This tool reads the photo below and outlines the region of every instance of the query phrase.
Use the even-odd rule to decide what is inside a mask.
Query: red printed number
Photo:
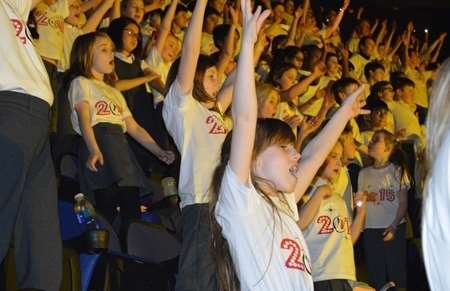
[[[206,123],[212,125],[209,131],[210,134],[225,134],[227,133],[226,129],[222,126],[220,121],[213,115],[211,115],[206,118]]]
[[[24,34],[24,26],[22,22],[20,20],[16,19],[12,19],[10,20],[12,24],[13,25],[16,32],[16,37],[18,37],[23,44],[26,44],[26,40],[27,40],[26,36]]]
[[[95,104],[95,108],[97,109],[97,115],[102,115],[102,116],[111,114],[111,111],[109,109],[108,103],[104,101],[100,101]]]
[[[322,226],[319,232],[319,234],[329,234],[333,232],[333,229],[334,228],[330,227],[331,223],[331,221],[330,217],[326,216],[319,216],[317,219],[317,223],[322,224]]]
[[[281,243],[281,248],[284,249],[290,250],[291,252],[284,265],[288,268],[298,269],[302,271],[303,271],[305,270],[305,266],[301,259],[302,257],[302,250],[299,244],[295,241],[291,239],[283,239]]]

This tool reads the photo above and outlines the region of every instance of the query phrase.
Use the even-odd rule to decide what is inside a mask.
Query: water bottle
[[[85,198],[83,193],[79,193],[74,197],[75,199],[74,212],[75,212],[78,223],[82,225],[85,225],[88,230],[98,229],[100,228],[95,218],[96,217],[95,210],[91,203],[86,199]]]

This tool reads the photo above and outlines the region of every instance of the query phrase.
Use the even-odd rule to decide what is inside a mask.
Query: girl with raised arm
[[[253,48],[258,31],[268,14],[259,8],[252,14],[250,0],[243,0],[241,5],[243,13],[244,29],[242,45],[237,72],[232,108],[234,127],[232,135],[224,142],[220,163],[214,175],[211,206],[213,222],[213,240],[212,245],[218,268],[218,281],[221,290],[313,290],[313,285],[309,255],[302,233],[297,225],[298,217],[296,202],[300,199],[348,121],[360,112],[364,102],[360,100],[361,88],[347,99],[344,104],[320,133],[307,146],[300,162],[300,155],[294,148],[294,137],[288,125],[278,120],[264,119],[257,124],[257,105],[255,87],[253,61]]]

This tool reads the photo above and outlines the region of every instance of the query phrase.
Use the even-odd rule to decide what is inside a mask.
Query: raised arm
[[[361,94],[362,94],[364,87],[360,86],[357,90],[348,97],[338,111],[334,114],[332,118],[316,137],[310,141],[302,153],[297,173],[297,184],[295,190],[296,200],[299,201],[310,184],[313,178],[337,140],[349,120],[360,113],[368,113],[368,111],[361,109],[365,104]]]
[[[313,221],[320,207],[322,201],[326,196],[331,196],[332,192],[330,185],[322,185],[315,190],[311,198],[304,204],[300,210],[299,215],[299,219],[297,223],[301,230],[306,229]]]
[[[254,142],[257,118],[257,107],[254,68],[253,53],[254,44],[257,38],[257,34],[263,22],[268,16],[271,13],[267,10],[261,14],[261,7],[257,8],[256,12],[252,15],[251,8],[251,0],[241,0],[241,7],[243,15],[243,39],[237,69],[237,77],[233,95],[232,114],[234,122],[233,138],[232,139],[230,159],[229,163],[231,168],[238,178],[240,182],[247,184],[249,182],[249,178],[251,167],[251,161]]]
[[[326,66],[322,63],[318,63],[314,68],[312,74],[290,88],[281,92],[280,93],[281,98],[284,100],[292,100],[296,98],[307,90],[309,85],[316,80],[325,74],[326,68]]]
[[[342,7],[340,8],[338,13],[334,21],[331,25],[326,28],[326,32],[325,39],[329,38],[335,31],[337,31],[342,20],[346,10],[348,7],[350,3],[350,0],[344,0]]]
[[[102,19],[106,13],[112,6],[115,1],[116,0],[104,0],[101,4],[87,20],[87,21],[82,28],[83,33],[88,33],[96,31],[96,30]]]
[[[201,42],[201,36],[204,16],[207,3],[207,0],[197,0],[192,17],[184,37],[184,41],[181,56],[179,68],[177,76],[177,80],[180,86],[181,92],[186,93],[192,91],[195,73],[200,52]]]
[[[168,35],[169,35],[171,28],[172,22],[174,18],[178,1],[179,0],[173,0],[168,9],[161,23],[158,33],[155,46],[160,55],[161,54],[166,40]]]
[[[285,47],[295,45],[296,35],[297,37],[297,32],[299,21],[304,14],[304,13],[300,6],[295,10],[295,11],[293,20],[288,34],[288,38],[286,42]]]

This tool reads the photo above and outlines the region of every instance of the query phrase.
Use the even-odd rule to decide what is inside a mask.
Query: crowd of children
[[[169,175],[177,178],[181,212],[182,242],[175,290],[351,290],[355,287],[377,291],[390,281],[399,291],[407,288],[407,236],[420,228],[420,210],[425,173],[424,158],[427,147],[425,124],[431,89],[439,68],[438,61],[446,36],[444,32],[431,42],[427,32],[422,42],[411,20],[403,30],[385,20],[372,22],[364,17],[363,9],[352,11],[350,0],[344,0],[339,8],[319,7],[309,0],[298,1],[204,0],[191,1],[173,0],[0,0],[0,30],[6,39],[0,47],[3,63],[0,67],[0,180],[3,189],[0,194],[0,224],[5,227],[0,239],[0,261],[4,258],[10,244],[14,244],[18,287],[22,289],[56,291],[61,278],[62,251],[57,221],[57,190],[66,193],[67,179],[77,182],[77,189],[89,194],[99,213],[112,224],[119,213],[121,218],[120,237],[125,252],[127,227],[130,221],[141,217],[140,196],[154,192],[153,182]],[[353,248],[361,235],[362,239],[355,251],[363,254],[368,276],[361,283]],[[341,31],[344,22],[353,24],[347,40]]]

